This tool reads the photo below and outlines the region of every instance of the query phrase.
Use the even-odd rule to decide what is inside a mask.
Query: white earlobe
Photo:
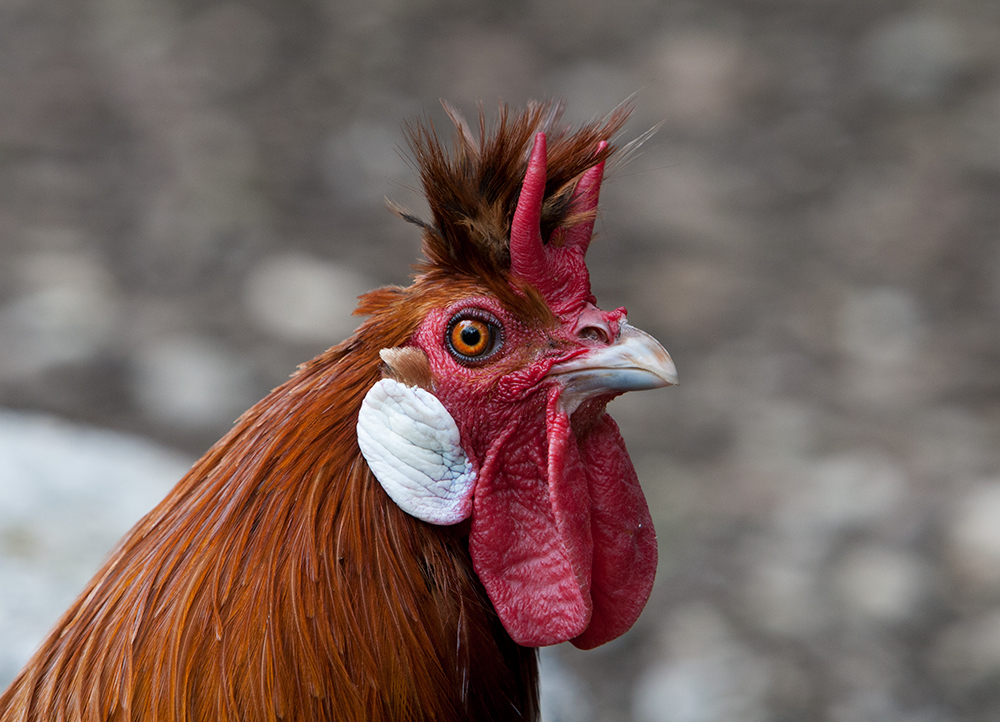
[[[460,444],[460,433],[454,420],[442,404],[434,395],[419,387],[410,387],[391,379],[382,379],[371,388],[362,403],[357,426],[358,442],[363,455],[373,473],[387,493],[399,507],[409,514],[428,523],[446,525],[458,523],[471,515],[472,497],[476,474]]]

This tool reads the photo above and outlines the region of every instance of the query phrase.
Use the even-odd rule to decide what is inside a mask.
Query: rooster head
[[[625,308],[603,311],[592,294],[584,255],[591,238],[605,162],[615,149],[609,144],[628,116],[627,109],[574,131],[558,127],[559,106],[533,105],[519,115],[503,110],[494,128],[488,130],[481,111],[479,137],[446,105],[457,129],[452,153],[446,152],[429,126],[415,125],[409,134],[433,217],[430,223],[399,212],[423,228],[426,260],[411,287],[377,290],[362,302],[363,313],[410,318],[403,343],[381,350],[385,376],[365,396],[357,423],[359,446],[372,471],[393,501],[408,513],[430,524],[467,525],[471,562],[509,635],[522,646],[542,646],[567,641],[587,649],[617,638],[634,624],[651,592],[656,564],[656,539],[649,511],[621,436],[604,407],[622,392],[672,385],[677,379],[672,359],[655,339],[627,323]]]

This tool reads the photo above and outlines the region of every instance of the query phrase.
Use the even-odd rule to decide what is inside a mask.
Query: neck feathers
[[[441,530],[408,517],[389,500],[360,457],[353,428],[361,398],[380,375],[379,347],[393,336],[383,331],[376,343],[357,336],[305,365],[293,378],[254,407],[126,537],[0,700],[0,720],[157,720],[177,722],[200,719],[399,720],[509,719],[515,707],[528,720],[537,716],[535,651],[517,646],[503,630],[472,568],[462,532]]]

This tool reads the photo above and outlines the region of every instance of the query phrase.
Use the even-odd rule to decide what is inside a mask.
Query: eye
[[[478,309],[468,309],[460,312],[450,321],[446,336],[447,344],[450,352],[459,363],[472,364],[485,360],[494,354],[503,344],[503,333],[499,322],[492,314]]]

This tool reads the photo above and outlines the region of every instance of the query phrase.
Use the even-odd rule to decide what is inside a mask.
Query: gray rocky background
[[[565,645],[544,655],[549,721],[722,722],[985,722],[1000,719],[1000,4],[993,0],[677,0],[462,2],[449,0],[6,0],[0,3],[0,404],[12,410],[0,418],[0,683],[9,678],[117,537],[247,408],[302,362],[349,333],[354,296],[377,284],[405,282],[418,250],[417,231],[383,210],[384,195],[421,212],[415,174],[401,154],[400,122],[427,114],[443,129],[442,96],[473,115],[477,104],[562,96],[570,122],[590,120],[635,93],[632,138],[661,123],[656,135],[607,182],[590,267],[602,306],[627,305],[632,322],[659,337],[678,363],[681,387],[627,396],[613,403],[658,524],[661,561],[654,595],[636,628],[617,642],[584,654]],[[141,434],[178,454],[82,426]]]

